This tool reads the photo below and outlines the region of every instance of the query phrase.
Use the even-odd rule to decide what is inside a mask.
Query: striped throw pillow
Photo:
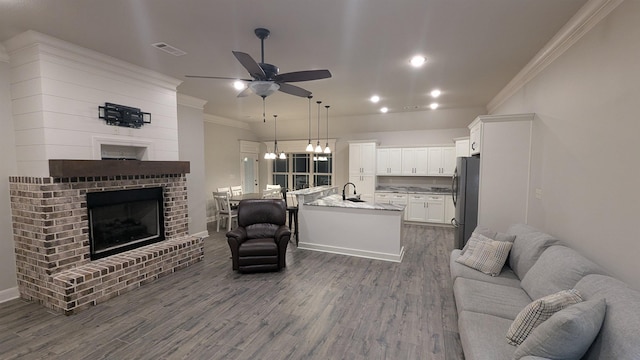
[[[554,314],[570,305],[582,302],[582,298],[578,290],[572,289],[570,290],[564,290],[544,297],[534,301],[525,307],[517,316],[511,325],[506,336],[508,342],[512,345],[520,345],[536,327],[548,319]]]
[[[511,248],[513,244],[511,242],[497,241],[491,239],[479,233],[473,233],[467,244],[465,252],[456,259],[457,262],[492,276],[498,275],[503,267],[508,257]]]

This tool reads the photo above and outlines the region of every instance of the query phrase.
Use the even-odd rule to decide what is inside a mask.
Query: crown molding
[[[38,45],[40,51],[49,55],[78,63],[122,76],[165,88],[174,91],[182,81],[148,69],[126,62],[92,50],[87,49],[54,37],[31,30],[29,30],[8,40],[4,43],[9,54]]]
[[[251,130],[250,126],[246,123],[241,121],[224,118],[217,116],[209,114],[204,114],[204,122],[220,125],[238,128],[245,130]]]
[[[590,0],[585,4],[533,58],[503,89],[487,104],[487,111],[490,115],[501,105],[566,51],[587,33],[620,4],[625,0]]]
[[[177,93],[177,101],[178,105],[186,106],[202,110],[204,109],[204,107],[208,101],[187,95],[181,94],[182,93]]]
[[[0,43],[0,62],[3,62],[8,63],[9,61],[9,55],[4,46]]]

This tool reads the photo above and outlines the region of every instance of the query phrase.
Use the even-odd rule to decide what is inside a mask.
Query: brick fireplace
[[[22,298],[40,303],[50,309],[69,315],[107,300],[202,260],[203,256],[203,239],[188,235],[187,191],[185,174],[189,172],[189,162],[170,161],[72,160],[50,160],[50,177],[10,177],[10,194],[19,292]],[[89,229],[86,194],[93,192],[150,188],[159,187],[163,188],[164,228],[165,240],[107,257],[92,261],[90,255]]]

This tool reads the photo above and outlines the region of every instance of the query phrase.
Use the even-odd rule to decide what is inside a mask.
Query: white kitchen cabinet
[[[529,186],[531,163],[531,136],[535,114],[509,114],[507,115],[481,115],[469,125],[472,135],[474,130],[479,134],[476,142],[480,156],[478,208],[478,224],[489,228],[495,231],[506,231],[511,224],[528,223],[527,212],[530,190]]]
[[[480,154],[481,136],[481,129],[482,123],[476,119],[473,123],[469,125],[470,132],[469,147],[469,151],[470,155],[475,155]]]
[[[406,193],[393,193],[375,192],[375,203],[392,204],[397,205],[401,205],[405,206],[404,219],[407,220],[407,202],[408,202]]]
[[[444,205],[445,209],[444,216],[444,223],[447,224],[451,224],[451,220],[456,217],[455,216],[455,206],[453,202],[453,198],[452,195],[445,195],[444,198]]]
[[[371,202],[374,202],[375,186],[375,175],[349,175],[349,182],[352,182],[356,188],[356,193],[361,196],[359,197],[363,200]],[[347,189],[348,193],[346,194],[348,198],[352,193],[353,189],[350,185]]]
[[[444,195],[426,195],[426,206],[427,210],[426,215],[426,221],[436,223],[444,223],[445,210],[444,207]]]
[[[409,221],[426,222],[427,216],[427,209],[426,204],[427,200],[427,196],[422,194],[408,194],[407,215],[407,220]]]
[[[375,175],[376,171],[375,169],[376,165],[376,145],[374,142],[368,143],[349,143],[349,174],[353,175],[357,174],[362,175]]]
[[[409,176],[424,176],[428,175],[428,148],[402,148],[402,175]]]
[[[469,157],[470,155],[470,142],[469,138],[457,138],[459,139],[454,139],[455,143],[455,157]]]
[[[382,148],[377,150],[377,159],[376,174],[383,176],[398,175],[402,175],[402,148]]]
[[[427,175],[432,176],[452,176],[455,169],[456,154],[455,147],[430,147],[428,150],[428,170]]]

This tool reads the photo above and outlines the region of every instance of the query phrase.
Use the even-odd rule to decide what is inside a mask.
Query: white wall
[[[205,190],[205,156],[203,110],[206,101],[178,94],[178,119],[179,159],[190,162],[190,173],[186,175],[187,183],[188,208],[189,216],[189,233],[193,235],[204,236],[208,235],[206,220],[207,193]]]
[[[16,166],[14,142],[13,122],[11,112],[11,102],[9,80],[10,80],[8,58],[1,44],[0,46],[0,126],[3,128],[0,132],[0,143],[2,143],[2,151],[0,151],[0,302],[18,296],[15,267],[14,244],[13,240],[10,205],[9,188],[8,181],[10,176],[15,175],[16,171]]]
[[[535,112],[529,215],[530,223],[557,236],[634,287],[640,290],[640,266],[637,259],[640,252],[640,240],[636,226],[640,212],[640,171],[638,167],[638,155],[637,138],[640,133],[640,107],[640,1],[625,1],[575,44],[495,111],[500,114]],[[542,199],[535,199],[534,192],[536,188],[543,189]]]
[[[176,89],[179,81],[33,31],[28,31],[9,40],[5,44],[10,55],[11,75],[11,89],[16,138],[18,175],[48,176],[48,159],[99,159],[99,142],[111,142],[123,146],[130,142],[149,144],[148,160],[178,160],[178,148]],[[152,114],[152,123],[136,129],[106,125],[105,121],[98,118],[98,107],[106,102],[135,107]]]
[[[214,214],[212,192],[217,191],[217,187],[227,187],[241,184],[241,171],[240,140],[247,140],[254,141],[258,140],[256,136],[245,123],[238,122],[209,115],[205,115],[204,131],[205,137],[204,151],[205,157],[205,187],[207,203],[207,215],[210,219]],[[260,173],[261,179],[264,175],[266,168],[260,167]]]

